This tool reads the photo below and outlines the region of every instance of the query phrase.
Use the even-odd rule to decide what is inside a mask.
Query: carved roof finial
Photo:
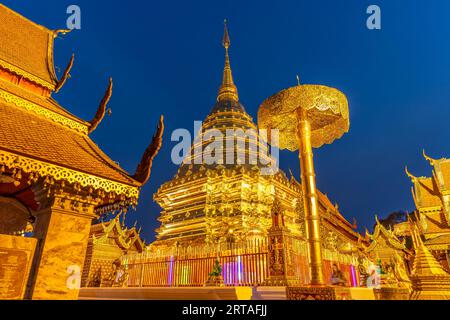
[[[63,86],[68,78],[70,78],[70,72],[73,66],[75,54],[72,54],[71,58],[61,78],[56,85],[55,89],[55,93],[59,93],[58,92]]]
[[[89,134],[93,132],[101,122],[104,116],[106,111],[106,107],[112,95],[112,90],[113,84],[112,77],[109,78],[109,83],[103,98],[101,101],[93,120],[90,121],[91,126],[89,128],[88,132]]]
[[[165,116],[161,115],[156,131],[149,146],[147,148],[144,153],[133,177],[134,179],[143,184],[147,182],[150,177],[151,172],[152,162],[154,158],[160,150],[162,143],[162,138],[164,130],[164,117]]]
[[[370,239],[370,233],[368,229],[366,227],[365,230],[365,239],[368,240]]]
[[[227,51],[231,43],[230,44],[230,40],[227,25],[227,21],[228,20],[224,19],[224,34],[222,43]]]
[[[434,166],[434,162],[437,160],[430,157],[425,153],[425,149],[423,149],[422,152],[424,158],[428,161],[429,161],[432,166]]]
[[[53,30],[53,36],[56,38],[59,34],[66,35],[66,34],[71,32],[74,29],[55,29],[57,30]]]
[[[413,183],[416,181],[417,177],[413,176],[408,170],[407,166],[405,166],[405,171],[406,175],[410,178]]]

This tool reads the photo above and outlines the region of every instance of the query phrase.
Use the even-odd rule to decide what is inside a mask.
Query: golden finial
[[[425,149],[423,149],[422,152],[423,156],[426,160],[430,162],[430,164],[434,166],[434,163],[436,160],[430,157],[425,153]]]
[[[370,233],[368,229],[367,228],[366,226],[365,231],[365,238],[366,240],[370,239]]]
[[[227,21],[228,20],[224,19],[224,34],[222,43],[227,51],[230,45],[230,41],[228,31],[227,25]]]
[[[413,183],[414,183],[417,178],[411,174],[408,170],[407,166],[405,166],[405,171],[406,175],[410,178]]]
[[[70,78],[70,72],[73,66],[74,60],[74,54],[72,54],[72,56],[61,78],[58,82],[55,88],[55,93],[58,93],[59,91],[63,86],[68,78]]]
[[[225,65],[224,67],[222,83],[219,89],[217,100],[220,101],[225,100],[238,101],[238,92],[233,80],[228,51],[228,49],[230,46],[230,40],[227,26],[227,22],[225,18],[224,23],[224,34],[222,43],[225,49]]]
[[[55,29],[57,30],[53,30],[53,36],[54,38],[58,37],[59,34],[65,35],[71,32],[74,29]]]

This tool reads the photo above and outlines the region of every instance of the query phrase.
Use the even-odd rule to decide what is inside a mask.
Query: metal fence
[[[226,286],[250,286],[262,284],[268,276],[267,241],[255,239],[237,244],[231,243],[224,243],[219,246],[206,245],[178,248],[174,248],[160,252],[147,252],[122,257],[123,264],[127,265],[129,276],[128,287],[160,286],[168,287],[175,286],[203,286],[207,280],[209,274],[213,269],[214,261],[218,259],[222,268],[222,277]]]
[[[127,255],[122,258],[122,264],[128,268],[128,287],[162,287],[203,286],[208,279],[209,274],[213,269],[214,263],[217,258],[222,268],[222,277],[226,286],[261,286],[269,276],[269,248],[267,239],[256,239],[237,243],[223,243],[219,245],[200,245],[185,247],[176,247],[154,252],[143,252],[139,254]],[[306,242],[294,238],[288,244],[284,242],[287,262],[292,268],[294,277],[301,283],[309,283],[309,273]],[[356,278],[351,256],[336,254],[324,249],[324,272],[327,283],[331,278],[331,266],[336,263],[346,276],[348,280],[348,286],[356,285]]]

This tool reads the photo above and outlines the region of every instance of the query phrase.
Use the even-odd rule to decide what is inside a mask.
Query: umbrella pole
[[[299,146],[299,155],[303,196],[306,227],[306,235],[308,243],[309,263],[311,279],[310,282],[311,285],[325,285],[323,272],[320,233],[320,218],[318,210],[318,205],[313,155],[311,141],[311,125],[307,117],[306,112],[303,108],[299,108],[298,138]]]

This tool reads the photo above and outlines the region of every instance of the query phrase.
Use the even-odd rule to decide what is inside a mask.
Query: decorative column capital
[[[102,199],[91,196],[82,189],[76,190],[71,186],[67,187],[63,184],[60,184],[49,186],[42,183],[37,183],[33,188],[35,199],[38,205],[38,209],[37,212],[44,211],[48,209],[59,211],[64,211],[64,213],[92,218],[96,217],[95,207],[101,204]]]

